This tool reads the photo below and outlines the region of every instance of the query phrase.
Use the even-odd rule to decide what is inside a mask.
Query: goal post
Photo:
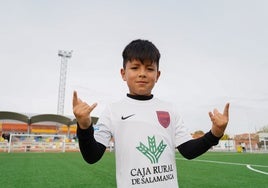
[[[65,149],[66,135],[59,135],[39,134],[10,134],[10,138],[8,146],[8,153],[13,152],[65,152]]]

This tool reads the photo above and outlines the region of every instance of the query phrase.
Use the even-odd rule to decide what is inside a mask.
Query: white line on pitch
[[[268,175],[268,172],[261,171],[253,168],[249,165],[246,165],[248,169],[252,170],[253,171],[267,175]]]
[[[204,162],[211,163],[224,164],[235,165],[242,166],[246,166],[248,165],[258,167],[268,167],[268,166],[263,165],[259,165],[249,164],[241,163],[225,162],[220,161],[206,160],[195,159],[191,160],[191,161],[195,162],[193,161]],[[182,160],[186,160],[188,159],[181,158],[177,158],[175,159]]]
[[[251,164],[251,165],[249,164],[241,163],[225,162],[219,161],[205,160],[195,159],[191,161],[205,162],[210,163],[225,164],[233,165],[246,166],[248,169],[258,173],[262,173],[263,174],[268,175],[268,172],[261,171],[253,168],[250,166],[261,167],[268,167],[268,166],[262,165],[255,165]],[[188,159],[181,158],[177,158],[175,159],[182,160],[186,160]]]

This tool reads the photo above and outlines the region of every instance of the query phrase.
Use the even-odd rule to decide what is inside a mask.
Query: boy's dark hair
[[[136,39],[138,40],[134,40],[127,45],[123,51],[122,55],[123,57],[123,67],[125,70],[126,64],[128,61],[137,60],[141,61],[142,64],[145,60],[149,60],[153,63],[156,63],[158,70],[159,66],[160,53],[159,51],[153,43],[147,40],[146,40]]]

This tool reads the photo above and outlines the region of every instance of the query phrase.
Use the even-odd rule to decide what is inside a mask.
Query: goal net
[[[59,152],[65,152],[65,145],[66,135],[52,135],[38,134],[40,135],[34,134],[10,134],[10,139],[8,147],[8,152]]]

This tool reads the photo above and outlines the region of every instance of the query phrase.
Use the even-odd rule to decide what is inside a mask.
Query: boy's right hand
[[[78,98],[77,93],[78,92],[74,91],[73,96],[73,112],[75,116],[80,128],[83,129],[88,129],[91,124],[91,119],[90,114],[92,111],[97,105],[97,103],[92,104],[91,106],[84,102]]]

